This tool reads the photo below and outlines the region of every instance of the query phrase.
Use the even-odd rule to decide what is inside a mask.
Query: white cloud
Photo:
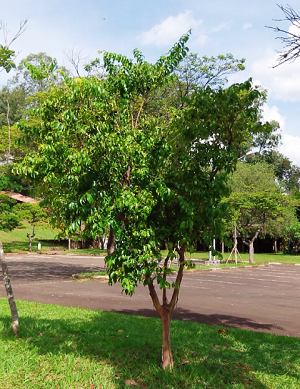
[[[198,27],[202,24],[202,20],[197,20],[193,17],[193,13],[190,11],[185,11],[184,13],[180,13],[176,16],[170,16],[164,20],[160,23],[155,25],[149,30],[141,34],[140,38],[143,44],[148,45],[164,46],[172,43],[178,39],[182,35],[190,29],[194,29]]]
[[[300,24],[298,23],[296,24],[292,24],[289,29],[288,32],[298,37],[300,36]]]
[[[246,29],[244,30],[251,28],[252,26],[252,24],[250,23],[244,23],[243,25],[243,29]]]
[[[300,147],[300,137],[287,134],[282,134],[282,144],[279,148],[279,151],[284,155],[288,157],[295,165],[300,166],[300,155],[299,151]]]
[[[210,32],[218,32],[225,29],[229,28],[229,23],[227,22],[222,22],[222,23],[215,27],[210,30]]]
[[[208,35],[204,34],[201,34],[196,38],[197,39],[193,41],[192,44],[193,47],[198,46],[202,46],[207,43],[210,39]]]
[[[283,130],[285,126],[285,117],[280,114],[279,112],[279,108],[276,106],[271,106],[271,107],[266,104],[264,104],[262,108],[263,110],[262,115],[264,120],[269,122],[273,120],[277,121],[280,125],[280,129]]]
[[[269,48],[265,53],[264,57],[254,62],[251,67],[252,78],[260,80],[261,86],[267,89],[269,93],[268,94],[276,99],[287,101],[300,101],[300,76],[299,78],[300,70],[300,62],[299,60],[292,63],[286,63],[274,68],[272,67],[277,64],[278,54]]]
[[[295,165],[300,166],[300,152],[299,154],[300,146],[300,137],[291,135],[285,132],[285,122],[286,118],[280,114],[278,106],[269,106],[266,104],[264,104],[262,113],[264,121],[270,121],[274,120],[280,123],[280,130],[283,130],[281,134],[281,143],[279,147],[279,151],[285,156],[289,158]]]

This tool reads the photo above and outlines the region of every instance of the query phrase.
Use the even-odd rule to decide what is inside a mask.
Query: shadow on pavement
[[[58,262],[39,262],[20,261],[13,263],[8,263],[9,272],[12,282],[25,279],[29,281],[37,281],[48,280],[52,278],[69,279],[74,273],[91,272],[105,270],[105,269],[98,266],[89,266],[70,264],[66,264]]]
[[[248,318],[233,316],[229,315],[215,314],[202,314],[183,309],[184,308],[176,308],[173,315],[173,319],[176,319],[184,321],[190,321],[217,326],[223,326],[235,328],[255,330],[256,331],[278,333],[285,330],[283,327],[268,323],[259,323]],[[158,317],[158,315],[153,307],[153,310],[149,309],[145,309],[131,310],[128,309],[112,310],[114,312],[151,317]]]

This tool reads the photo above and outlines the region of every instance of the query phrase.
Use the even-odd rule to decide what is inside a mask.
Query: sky
[[[279,34],[264,26],[277,26],[288,31],[290,27],[289,21],[275,21],[285,17],[275,1],[267,0],[208,0],[159,0],[109,0],[0,0],[0,20],[7,24],[8,38],[12,38],[17,31],[22,20],[28,19],[26,30],[10,47],[18,53],[16,63],[31,53],[44,52],[57,59],[60,65],[70,66],[66,55],[73,51],[79,53],[86,63],[99,56],[98,51],[103,50],[131,56],[134,48],[138,48],[144,54],[147,61],[154,62],[169,50],[178,39],[192,27],[192,34],[187,45],[191,52],[203,56],[215,56],[228,53],[239,59],[246,58],[246,70],[229,77],[229,83],[242,82],[251,77],[255,85],[259,85],[268,91],[268,97],[263,114],[265,120],[275,120],[280,123],[282,140],[279,150],[295,164],[300,166],[300,134],[299,127],[300,101],[300,58],[292,63],[286,63],[276,68],[278,54],[283,48],[282,43],[275,37]],[[13,71],[7,75],[3,70],[0,74],[0,85],[5,85],[8,79],[13,76]],[[289,5],[300,15],[300,0],[289,0]],[[4,42],[0,31],[0,44]]]

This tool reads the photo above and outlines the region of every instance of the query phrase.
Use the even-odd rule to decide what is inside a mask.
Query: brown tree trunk
[[[115,251],[115,237],[112,227],[110,227],[109,237],[108,238],[107,249],[107,253],[108,255],[111,254]]]
[[[12,332],[13,334],[17,334],[19,327],[18,313],[13,292],[6,262],[5,263],[3,248],[1,240],[0,242],[0,257],[1,267],[3,275],[3,278],[7,295],[10,308],[12,317]]]
[[[32,239],[35,235],[35,226],[33,226],[33,232],[31,236],[28,232],[27,235],[27,236],[29,240],[29,252],[32,252]]]
[[[254,242],[251,240],[249,244],[249,263],[254,263]]]
[[[179,260],[179,268],[175,283],[178,287],[173,289],[173,293],[170,302],[168,302],[167,297],[167,291],[165,287],[162,291],[163,293],[162,304],[160,304],[153,282],[149,280],[148,286],[150,294],[153,304],[161,319],[162,325],[162,366],[165,371],[168,367],[172,370],[174,365],[173,360],[170,341],[170,336],[171,320],[173,311],[177,303],[179,292],[180,287],[183,275],[183,271],[184,255],[186,246],[185,244],[180,248],[178,248]],[[166,269],[170,257],[165,257],[164,268]],[[163,277],[166,281],[166,273],[164,273]]]
[[[162,366],[165,371],[169,367],[172,371],[173,367],[173,360],[170,341],[171,316],[173,309],[171,311],[169,305],[166,300],[166,293],[164,288],[163,293],[163,297],[164,303],[160,304],[155,288],[152,282],[149,282],[148,286],[151,297],[155,308],[161,319],[162,327]]]
[[[277,238],[275,238],[274,241],[274,250],[276,254],[278,253],[277,242]]]
[[[257,237],[258,237],[260,230],[261,229],[257,230],[255,234],[252,238],[252,239],[247,242],[246,240],[243,240],[243,243],[249,246],[249,263],[254,263],[254,242]]]
[[[173,368],[173,360],[170,341],[170,336],[171,318],[171,314],[169,310],[165,307],[163,305],[161,314],[162,330],[162,366],[165,371],[169,366],[172,371]]]

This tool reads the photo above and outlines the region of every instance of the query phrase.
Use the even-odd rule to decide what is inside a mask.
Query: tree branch
[[[182,281],[184,266],[184,255],[186,247],[186,246],[185,242],[181,247],[178,252],[179,254],[179,264],[180,262],[179,270],[177,274],[176,280],[175,282],[176,286],[173,291],[173,293],[169,306],[170,313],[172,313],[177,302],[179,293],[180,287]]]
[[[138,123],[141,112],[145,102],[149,93],[149,91],[148,91],[145,96],[144,96],[140,107],[137,115],[134,128],[136,128]]]
[[[154,286],[152,282],[149,277],[148,287],[149,291],[149,292],[155,308],[158,313],[160,316],[161,318],[163,312],[162,307],[160,303]]]
[[[166,269],[168,264],[169,258],[169,257],[168,255],[165,259],[164,263],[164,267],[163,280],[166,281],[166,275],[167,277]],[[167,293],[166,288],[163,288],[163,305],[166,306],[167,306],[168,302],[167,301]]]
[[[276,32],[282,33],[288,35],[285,37],[275,37],[283,43],[285,48],[290,48],[282,52],[279,52],[280,55],[278,59],[278,64],[272,67],[275,68],[282,64],[286,62],[292,62],[296,60],[300,55],[300,35],[295,34],[290,31],[283,30],[277,27],[266,26],[264,27],[272,29]],[[300,17],[290,6],[284,7],[278,4],[278,6],[282,11],[286,17],[283,19],[273,19],[276,21],[287,21],[291,22],[294,27],[300,32]]]

